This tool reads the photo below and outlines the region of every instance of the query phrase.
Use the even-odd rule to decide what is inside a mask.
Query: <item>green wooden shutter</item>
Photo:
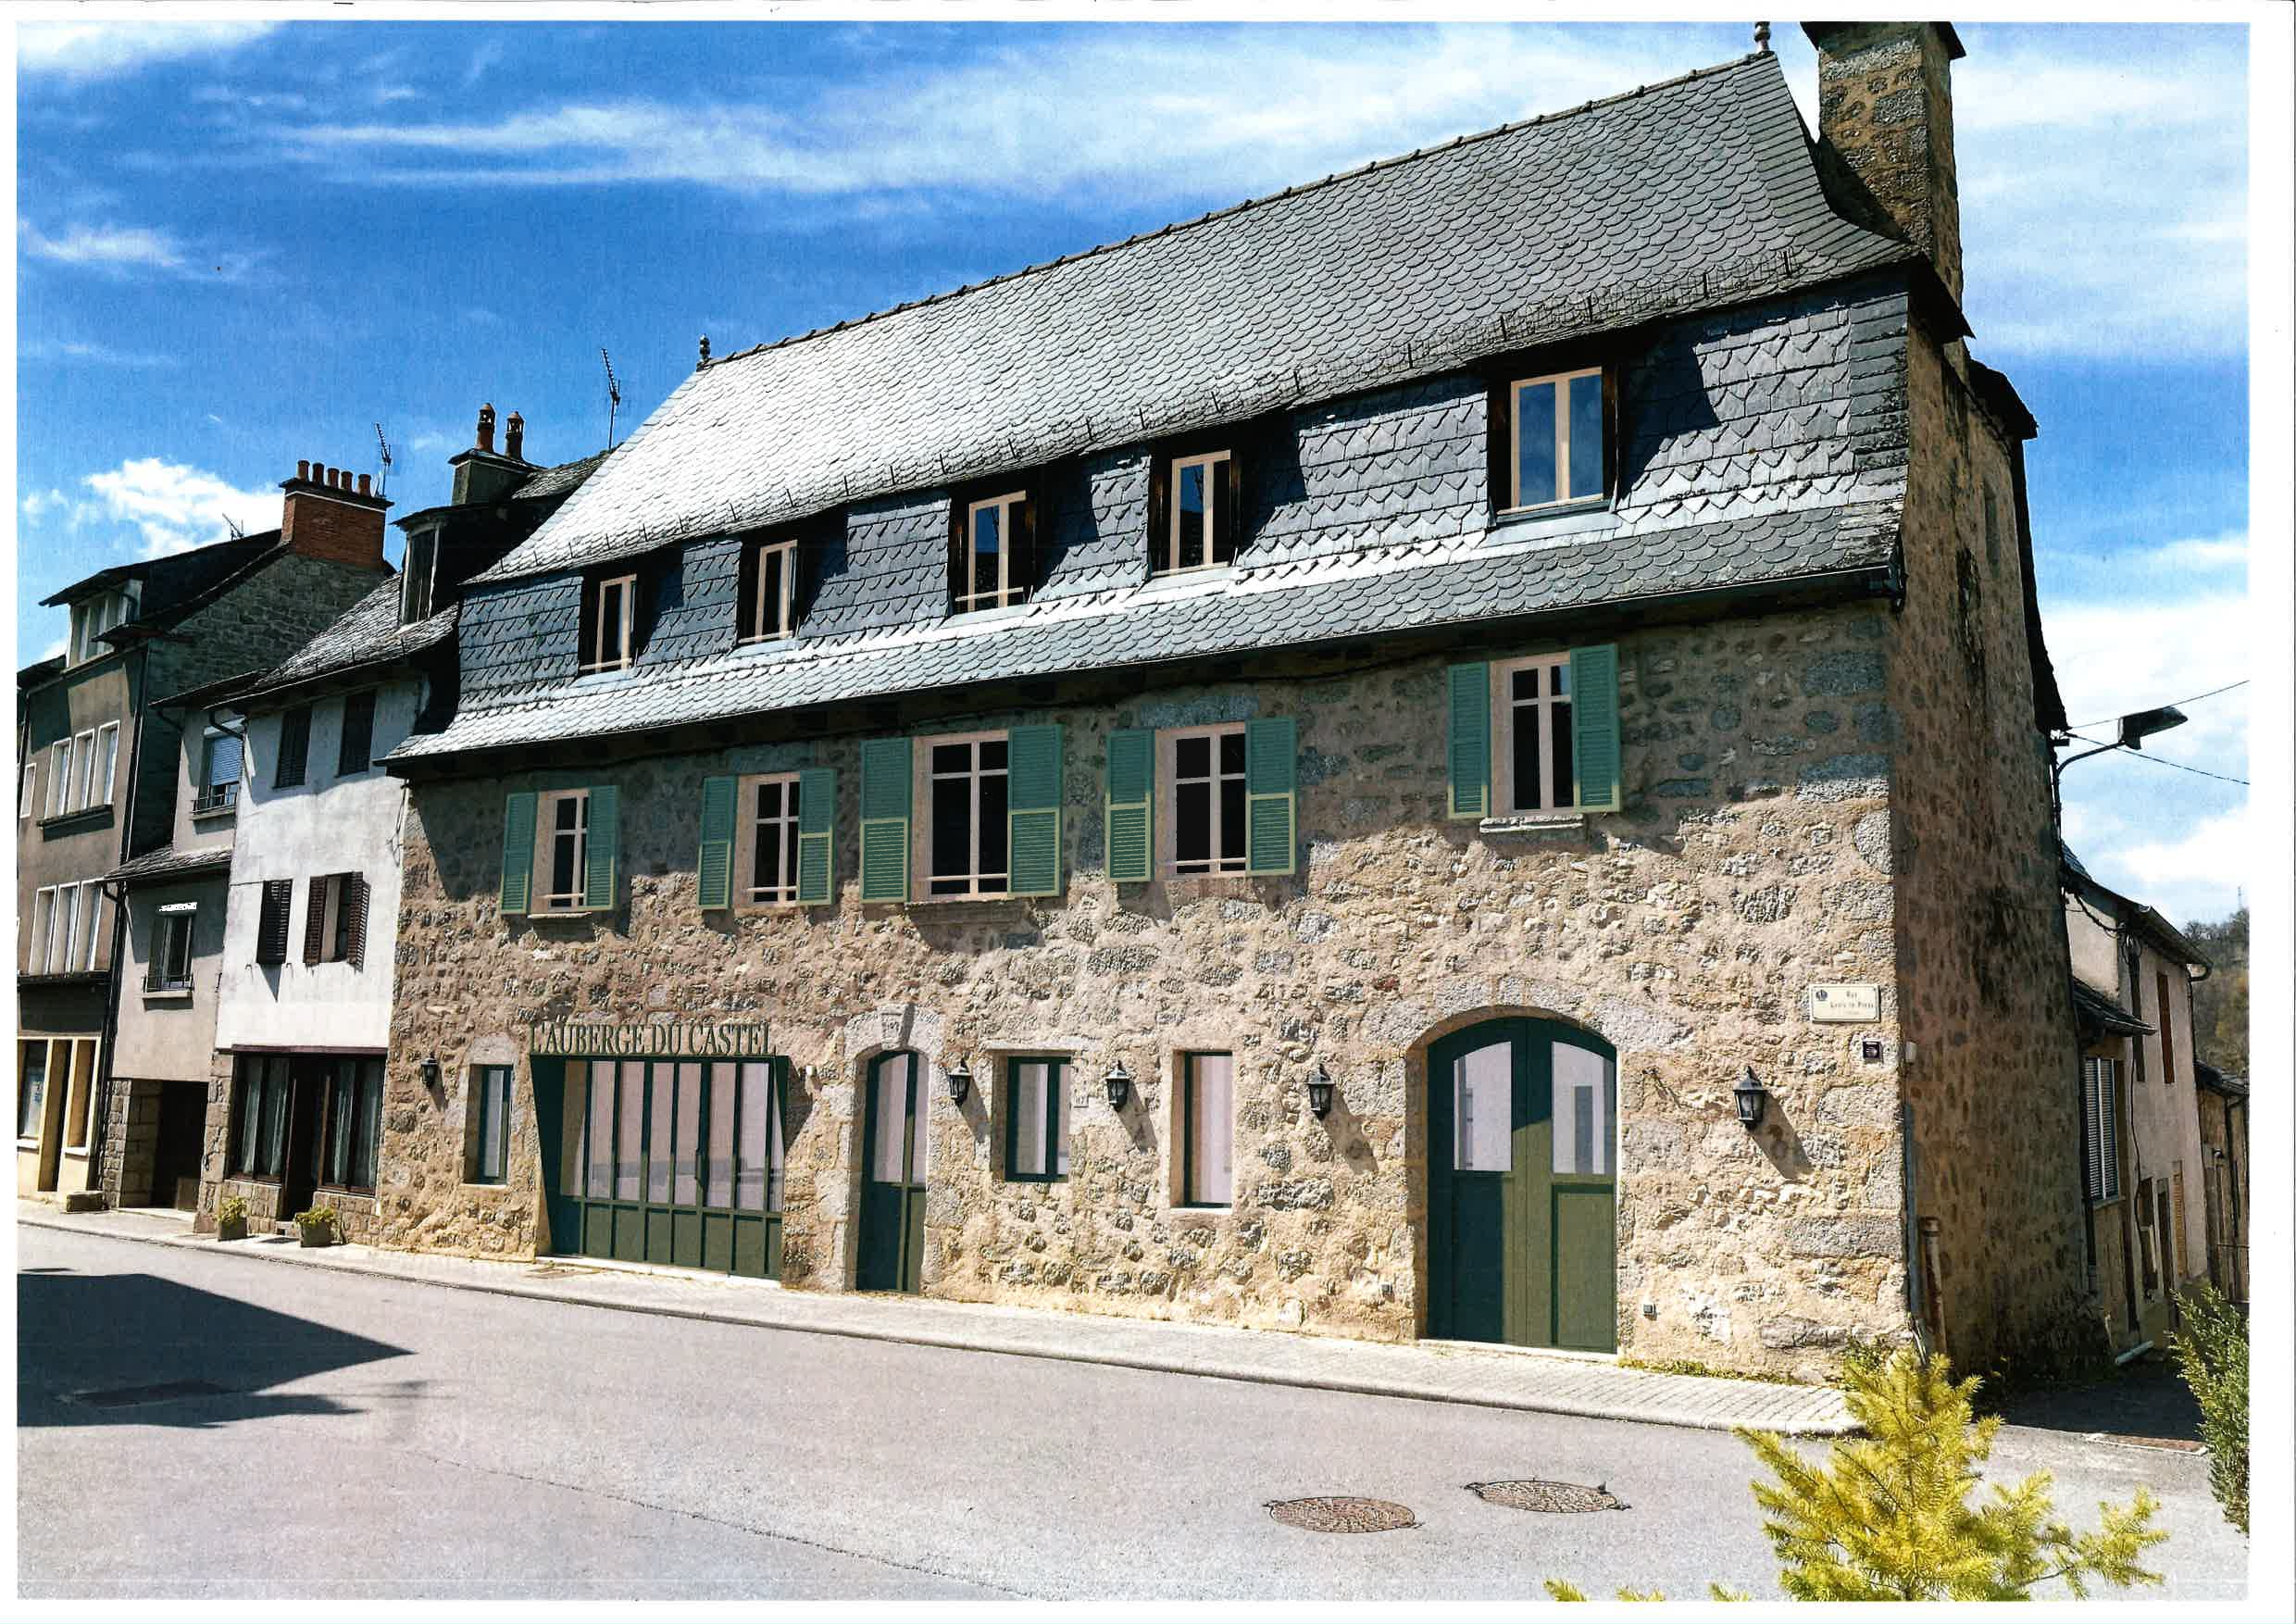
[[[1620,758],[1617,687],[1617,652],[1613,644],[1571,649],[1569,660],[1578,808],[1583,811],[1617,811],[1620,807]]]
[[[1486,661],[1451,665],[1448,673],[1448,816],[1454,819],[1479,818],[1491,814],[1490,668]]]
[[[611,911],[616,905],[618,856],[618,788],[614,785],[595,785],[589,788],[583,905],[587,911]]]
[[[537,812],[537,795],[532,791],[506,795],[499,906],[504,914],[526,914],[530,908],[530,887]]]
[[[705,780],[702,788],[700,847],[697,861],[698,906],[704,909],[724,909],[732,906],[731,869],[737,817],[738,780],[732,777],[712,777]]]
[[[1104,792],[1105,841],[1108,873],[1112,882],[1147,883],[1154,876],[1154,733],[1150,729],[1115,731],[1108,738]]]
[[[1296,871],[1296,728],[1292,718],[1267,718],[1246,723],[1247,873],[1282,876]]]
[[[909,890],[910,820],[912,792],[911,740],[905,738],[866,741],[861,747],[861,788],[860,793],[862,901],[867,902],[906,902]]]
[[[799,797],[797,902],[809,906],[827,906],[834,900],[833,843],[836,813],[836,771],[826,768],[803,769],[797,774]]]
[[[1059,723],[1016,727],[1008,731],[1008,891],[1019,896],[1055,896],[1062,893],[1063,782],[1064,779],[1063,731]]]

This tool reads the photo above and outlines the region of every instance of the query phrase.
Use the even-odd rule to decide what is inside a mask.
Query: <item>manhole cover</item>
[[[1338,1533],[1369,1533],[1420,1526],[1411,1509],[1395,1502],[1353,1496],[1324,1496],[1269,1502],[1267,1506],[1274,1519],[1282,1524],[1312,1531]]]
[[[1601,1485],[1595,1487],[1535,1479],[1466,1484],[1467,1489],[1488,1503],[1523,1510],[1545,1513],[1583,1513],[1627,1508],[1625,1504]]]
[[[230,1391],[205,1380],[181,1380],[171,1381],[112,1390],[86,1391],[65,1395],[69,1400],[87,1406],[108,1409],[155,1404],[193,1397],[221,1395]]]

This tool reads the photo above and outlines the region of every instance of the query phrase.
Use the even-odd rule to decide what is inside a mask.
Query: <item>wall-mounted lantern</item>
[[[1104,1080],[1108,1100],[1112,1109],[1121,1113],[1131,1096],[1132,1078],[1119,1059],[1107,1072]]]
[[[1742,1125],[1750,1131],[1758,1129],[1764,1118],[1769,1093],[1749,1065],[1733,1091],[1739,1118]]]
[[[973,1076],[961,1057],[957,1063],[947,1069],[945,1075],[948,1095],[952,1105],[961,1108],[968,1096]]]
[[[419,1062],[418,1069],[421,1081],[426,1089],[434,1092],[442,1088],[442,1063],[434,1056],[427,1056]]]
[[[1319,1061],[1307,1085],[1310,1106],[1315,1117],[1319,1119],[1327,1118],[1332,1106],[1334,1098],[1334,1085],[1323,1065]]]

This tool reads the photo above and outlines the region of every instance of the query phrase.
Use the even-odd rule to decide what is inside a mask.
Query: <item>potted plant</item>
[[[244,1199],[235,1193],[222,1198],[217,1208],[217,1239],[225,1242],[243,1240],[247,1232],[247,1213]]]
[[[311,1207],[295,1215],[294,1221],[297,1226],[301,1244],[305,1247],[324,1247],[336,1243],[336,1214],[331,1206],[323,1205]]]

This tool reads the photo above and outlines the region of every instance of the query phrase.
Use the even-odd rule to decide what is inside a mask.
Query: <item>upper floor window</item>
[[[179,992],[191,988],[193,944],[197,914],[196,903],[164,904],[155,915],[151,948],[144,981],[146,992]]]
[[[580,670],[588,672],[626,668],[633,660],[637,575],[633,573],[591,578],[584,582],[581,616]]]
[[[402,573],[400,624],[406,625],[430,618],[433,610],[437,544],[437,532],[431,529],[408,534]]]
[[[19,788],[19,818],[30,818],[34,815],[38,776],[37,759],[27,759],[22,766]]]
[[[84,599],[70,607],[71,627],[67,665],[78,665],[112,652],[109,645],[101,641],[103,634],[129,619],[134,610],[132,591],[100,593]]]
[[[45,816],[59,817],[110,804],[116,792],[119,724],[114,721],[56,742],[51,747],[50,780]]]
[[[1607,410],[1603,369],[1595,368],[1513,381],[1505,390],[1502,408],[1508,452],[1504,473],[1505,508],[1526,510],[1603,499],[1608,492]]]
[[[743,541],[739,583],[739,638],[743,641],[776,639],[794,634],[798,622],[797,581],[800,550],[795,536],[782,534],[750,537]]]
[[[1569,656],[1561,653],[1492,664],[1492,709],[1499,725],[1493,730],[1493,784],[1497,815],[1567,811],[1577,806]]]
[[[367,772],[372,764],[373,730],[377,701],[376,691],[368,690],[349,694],[343,702],[339,745],[338,776],[348,776]]]
[[[1009,888],[1007,796],[1008,743],[1006,734],[997,732],[923,739],[918,742],[927,816],[924,828],[926,895],[933,897],[1004,895]]]
[[[960,504],[952,541],[950,567],[953,608],[959,613],[1024,602],[1034,581],[1034,514],[1029,493],[1021,490]]]
[[[741,790],[749,812],[743,827],[744,847],[738,871],[743,876],[742,898],[750,905],[789,904],[798,901],[799,813],[800,781],[793,772],[741,780]]]
[[[307,965],[330,962],[345,962],[362,968],[369,891],[363,876],[355,872],[311,877],[309,881],[303,961]]]
[[[1234,556],[1238,499],[1238,464],[1232,452],[1224,449],[1172,457],[1158,496],[1165,511],[1157,521],[1161,531],[1154,539],[1154,571],[1170,573],[1229,564]]]
[[[53,975],[91,971],[98,968],[101,929],[100,883],[92,880],[40,889],[35,894],[31,934],[26,953],[26,973]]]
[[[1248,869],[1247,741],[1243,723],[1170,731],[1162,738],[1164,761],[1159,765],[1172,792],[1164,829],[1164,867],[1176,875],[1242,873]]]
[[[293,707],[281,716],[273,783],[275,789],[293,788],[306,782],[312,712],[309,705]]]
[[[243,745],[240,737],[217,727],[206,731],[202,745],[199,778],[193,810],[195,815],[217,811],[234,806],[237,797]]]
[[[574,790],[543,793],[538,799],[532,913],[540,914],[583,911],[588,855],[589,790]]]

